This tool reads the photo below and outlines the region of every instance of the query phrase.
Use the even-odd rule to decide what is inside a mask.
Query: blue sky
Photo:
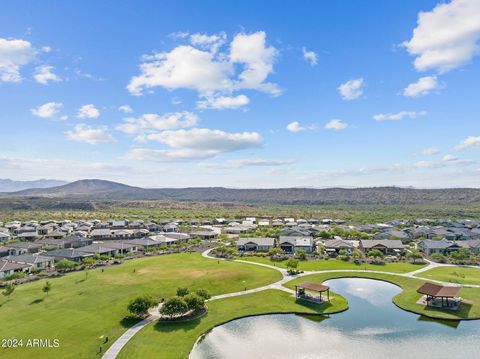
[[[353,186],[480,187],[480,66],[478,57],[480,34],[480,3],[475,0],[457,0],[440,3],[436,1],[268,1],[256,2],[184,1],[168,2],[142,1],[3,1],[0,16],[0,177],[20,180],[44,178],[65,179],[100,178],[149,187],[222,186],[232,187]]]

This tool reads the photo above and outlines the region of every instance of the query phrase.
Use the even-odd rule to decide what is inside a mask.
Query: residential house
[[[8,261],[4,259],[0,259],[0,279],[13,274],[16,272],[25,272],[29,270],[30,266],[30,265],[12,262]]]
[[[339,238],[337,239],[327,240],[323,243],[325,250],[328,254],[338,254],[341,250],[345,250],[350,254],[352,253],[354,249],[354,245],[349,241]]]
[[[112,237],[111,230],[107,228],[96,228],[90,233],[90,237],[94,240],[102,240],[111,239]]]
[[[48,256],[53,257],[57,261],[64,259],[70,260],[76,262],[81,262],[83,258],[89,257],[93,257],[93,253],[80,251],[76,248],[66,248],[62,249],[59,249],[47,252]]]
[[[267,252],[274,247],[275,243],[275,238],[261,238],[255,237],[257,238],[241,238],[236,241],[236,246],[239,251],[250,251]]]
[[[54,267],[54,258],[46,255],[35,253],[37,254],[26,253],[28,254],[24,254],[17,256],[9,256],[5,258],[7,260],[11,262],[29,265],[31,270],[32,269],[40,270]]]
[[[93,255],[97,254],[101,255],[114,256],[120,251],[117,249],[108,247],[102,243],[93,243],[93,244],[83,247],[76,248],[79,252],[90,253]]]
[[[402,255],[405,251],[405,247],[400,240],[392,240],[388,239],[382,240],[368,239],[370,240],[360,240],[359,249],[366,253],[371,250],[376,249],[387,255]]]
[[[287,253],[294,253],[300,250],[304,250],[308,253],[312,253],[314,250],[314,241],[312,237],[304,236],[280,236],[279,241],[279,245],[282,250]]]
[[[132,244],[124,242],[109,242],[111,241],[103,243],[102,242],[102,246],[105,247],[117,250],[119,254],[125,254],[137,252],[138,248],[135,244]]]

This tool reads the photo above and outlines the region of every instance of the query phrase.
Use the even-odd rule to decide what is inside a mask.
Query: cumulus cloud
[[[439,84],[436,76],[427,76],[419,78],[417,82],[409,84],[404,90],[403,95],[409,97],[418,97],[423,96],[429,94],[433,90],[442,88],[442,85]]]
[[[20,39],[10,39],[0,38],[0,82],[12,82],[16,83],[21,82],[20,68],[29,63],[35,58],[36,51],[28,41]]]
[[[225,162],[219,163],[202,163],[201,166],[210,168],[223,169],[227,169],[249,167],[274,167],[290,165],[296,163],[297,161],[292,159],[288,160],[275,160],[260,158],[252,158],[250,159],[244,159],[230,160]]]
[[[133,113],[133,110],[131,106],[129,105],[123,105],[119,106],[118,110],[124,113]]]
[[[140,74],[131,78],[127,88],[133,95],[141,95],[146,89],[161,87],[171,90],[183,88],[195,90],[202,96],[212,96],[244,89],[252,89],[278,95],[281,91],[277,85],[265,81],[273,71],[273,65],[278,53],[274,47],[266,45],[266,32],[259,31],[251,34],[240,33],[235,36],[230,44],[229,51],[211,51],[211,47],[205,51],[205,45],[218,44],[217,38],[212,38],[207,35],[194,34],[191,38],[191,45],[181,45],[168,52],[157,53],[151,56],[144,56],[144,62],[139,66]]]
[[[417,26],[413,32],[412,38],[403,44],[411,55],[415,56],[414,65],[417,70],[422,71],[433,69],[442,73],[461,66],[470,61],[479,51],[478,42],[480,38],[480,2],[476,0],[454,0],[447,3],[440,3],[432,10],[428,12],[422,12],[418,13]]]
[[[100,111],[92,104],[88,104],[82,106],[78,109],[76,117],[82,119],[91,119],[98,118],[100,115]]]
[[[36,108],[32,109],[31,108],[31,113],[36,116],[43,118],[50,118],[56,115],[60,110],[63,106],[63,104],[58,102],[48,102]]]
[[[67,138],[72,141],[83,142],[90,144],[108,144],[115,143],[116,141],[109,131],[107,126],[102,126],[94,127],[84,124],[76,124],[73,130],[67,132]]]
[[[317,54],[313,51],[309,51],[304,47],[303,46],[302,51],[304,59],[308,61],[309,62],[311,66],[316,66],[318,63]]]
[[[46,85],[50,82],[57,82],[61,81],[61,78],[54,73],[53,70],[56,69],[52,66],[47,65],[43,65],[41,66],[37,66],[35,69],[34,77],[35,81],[41,84]]]
[[[463,150],[469,148],[476,147],[480,147],[480,136],[469,136],[464,139],[458,144],[455,147],[456,150]]]
[[[189,35],[190,42],[192,45],[207,49],[215,54],[219,48],[225,44],[227,38],[226,33],[222,32],[219,33],[210,35],[206,34],[196,33]]]
[[[397,113],[377,114],[373,116],[373,119],[377,121],[398,121],[403,119],[404,118],[410,118],[412,119],[424,116],[428,113],[425,111],[402,111]]]
[[[159,114],[144,114],[136,118],[133,117],[124,119],[123,123],[117,126],[116,129],[127,134],[146,134],[166,130],[170,130],[195,126],[198,121],[198,117],[196,114],[189,112],[175,112],[161,115]]]
[[[353,79],[348,81],[345,83],[341,84],[338,88],[343,100],[347,100],[348,101],[356,99],[360,97],[363,93],[363,86],[364,82],[363,78],[356,78],[358,79]]]
[[[333,119],[331,120],[325,124],[325,129],[340,130],[346,129],[349,125],[346,123],[339,119]]]
[[[244,95],[239,95],[237,96],[230,96],[208,97],[203,100],[197,102],[197,108],[202,109],[216,109],[220,110],[229,109],[237,109],[248,105],[250,101],[248,97]]]
[[[294,122],[289,123],[286,128],[289,131],[295,133],[307,130],[308,129],[302,126],[301,126],[300,122],[296,121],[292,121]]]
[[[436,147],[431,147],[424,149],[422,152],[423,155],[427,156],[431,156],[439,153],[441,151]]]
[[[153,133],[146,136],[148,140],[156,141],[170,147],[170,149],[153,149],[139,148],[129,151],[125,157],[127,159],[139,159],[165,161],[205,159],[214,157],[219,154],[237,151],[261,146],[263,139],[258,133],[254,132],[230,133],[219,130],[215,130],[199,128],[195,128],[187,130],[183,129],[174,131],[165,131],[157,133]]]

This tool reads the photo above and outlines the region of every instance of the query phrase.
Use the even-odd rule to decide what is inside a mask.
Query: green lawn
[[[346,299],[334,293],[331,302],[320,305],[302,301],[296,302],[294,297],[288,293],[277,290],[267,290],[261,292],[214,301],[208,303],[209,310],[207,315],[202,318],[187,323],[151,323],[129,341],[120,353],[119,358],[142,358],[183,359],[187,358],[197,338],[214,327],[239,317],[251,315],[274,313],[287,313],[294,312],[303,313],[326,314],[346,309],[347,305]]]
[[[285,284],[286,287],[293,289],[295,284],[307,281],[322,283],[328,279],[346,277],[354,277],[369,278],[387,281],[395,284],[401,287],[404,291],[393,297],[393,302],[400,307],[406,310],[430,317],[441,319],[480,319],[480,289],[476,288],[462,288],[459,294],[466,302],[462,303],[458,311],[449,311],[430,308],[416,303],[421,296],[416,291],[426,280],[415,279],[394,275],[374,273],[345,272],[343,273],[330,273],[314,274],[294,279]]]
[[[480,285],[480,268],[470,268],[466,267],[450,266],[444,266],[431,269],[427,271],[419,273],[418,277],[429,279],[439,280],[441,281],[462,284],[469,284]]]
[[[401,262],[394,262],[381,265],[367,264],[362,264],[358,265],[352,262],[346,262],[341,260],[331,259],[329,260],[320,260],[300,261],[298,269],[306,271],[338,270],[347,270],[351,269],[360,270],[372,270],[399,273],[407,273],[421,268],[425,266],[424,264],[413,264]],[[237,259],[272,265],[283,268],[286,268],[286,261],[280,262],[272,262],[269,257],[263,257],[247,256],[245,257],[238,257]]]
[[[192,289],[205,288],[213,295],[258,287],[280,280],[281,274],[271,269],[228,261],[219,262],[201,257],[198,253],[185,253],[130,260],[121,265],[105,268],[103,272],[99,269],[89,271],[87,277],[85,272],[78,272],[50,280],[52,284],[51,292],[46,296],[41,289],[45,282],[44,280],[18,286],[9,301],[1,295],[0,300],[0,338],[32,339],[37,338],[58,338],[60,342],[60,349],[34,349],[30,348],[14,349],[0,349],[0,358],[95,358],[101,341],[99,337],[103,335],[109,337],[109,345],[136,321],[126,318],[128,314],[126,307],[129,301],[139,295],[150,294],[158,298],[163,298],[173,295],[177,287],[182,286]]]

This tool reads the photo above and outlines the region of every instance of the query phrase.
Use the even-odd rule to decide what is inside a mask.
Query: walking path
[[[230,293],[213,296],[207,301],[211,301],[245,295],[271,289],[281,290],[289,293],[294,294],[294,291],[283,286],[287,282],[295,278],[312,274],[316,274],[344,272],[372,273],[393,275],[398,276],[417,279],[424,279],[426,278],[416,277],[416,275],[431,269],[444,266],[453,266],[455,265],[437,263],[424,259],[429,264],[420,269],[406,273],[397,273],[381,271],[352,269],[336,270],[306,271],[300,274],[294,276],[290,276],[286,269],[262,263],[242,260],[232,260],[232,261],[265,267],[279,271],[282,275],[282,279],[274,283],[253,289]],[[101,359],[116,359],[121,350],[134,335],[144,327],[150,323],[160,318],[159,307],[149,310],[149,317],[137,323],[126,331],[123,335],[119,337],[105,353]],[[210,256],[211,249],[202,252],[202,257],[219,261],[224,261],[228,259],[218,258]],[[428,278],[429,281],[444,285],[460,286],[460,284],[445,282]],[[464,285],[464,287],[480,288],[480,285]]]

